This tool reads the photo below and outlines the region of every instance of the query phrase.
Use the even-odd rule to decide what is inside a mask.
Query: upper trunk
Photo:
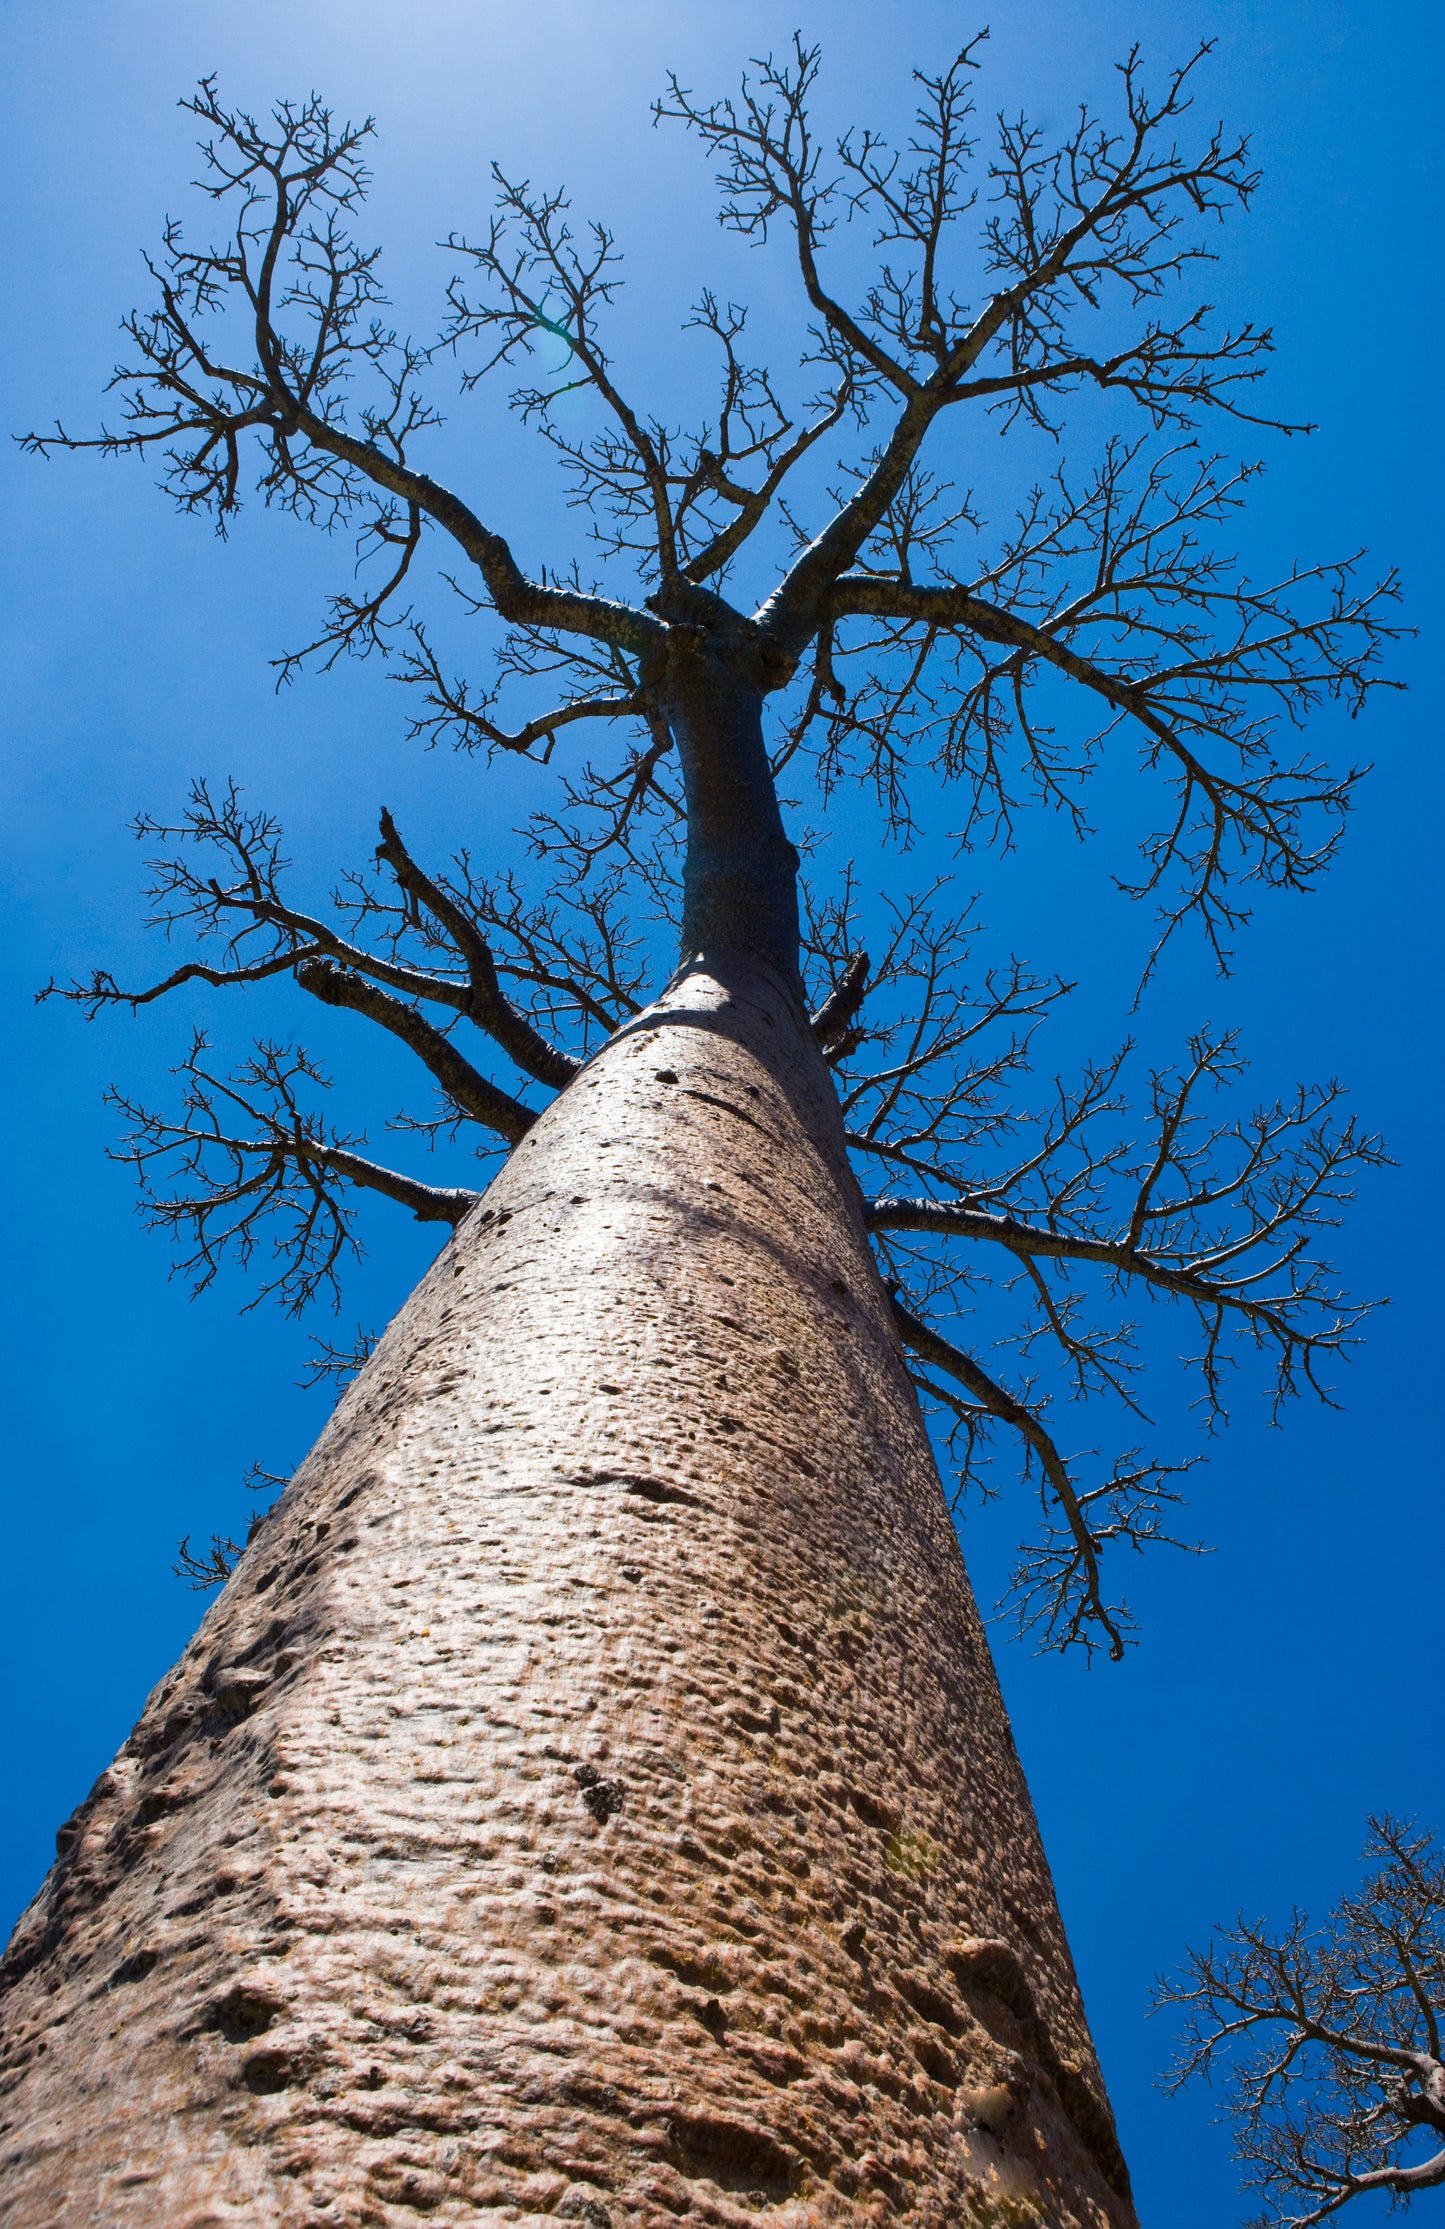
[[[681,952],[684,965],[704,953],[732,953],[763,961],[791,986],[798,984],[799,923],[796,880],[799,856],[784,829],[762,726],[764,692],[755,679],[737,672],[721,646],[703,631],[675,625],[670,636],[667,676],[661,692],[662,707],[679,749],[685,783],[687,836]]]
[[[864,1231],[831,1088],[786,970],[713,953],[608,1045],[541,1119],[405,1306],[114,1765],[60,1836],[61,1856],[10,1950],[2,2217],[15,2229],[174,2225],[493,2224],[555,2216],[617,2228],[703,2222],[1129,2225],[1133,2216],[1041,1848],[953,1531]]]

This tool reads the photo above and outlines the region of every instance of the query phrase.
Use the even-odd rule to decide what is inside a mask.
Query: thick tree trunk
[[[1044,1859],[956,1542],[864,1233],[830,1086],[789,982],[756,961],[711,956],[609,1044],[538,1123],[407,1303],[122,1752],[60,1836],[61,1856],[8,1954],[0,2217],[12,2229],[374,2224],[705,2223],[1130,2224],[1133,2215]]]

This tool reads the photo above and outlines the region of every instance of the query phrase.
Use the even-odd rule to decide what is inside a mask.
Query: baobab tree
[[[1353,1322],[1311,1246],[1377,1148],[1318,1090],[1240,1112],[1234,1040],[1198,1035],[1127,1118],[1124,1056],[1103,1057],[1032,1112],[1021,1094],[1030,1039],[1062,987],[1016,962],[974,969],[968,912],[893,879],[882,914],[811,838],[846,783],[876,796],[886,839],[940,793],[981,841],[1036,799],[1073,816],[1090,766],[1131,751],[1161,816],[1136,883],[1166,936],[1195,922],[1220,951],[1244,918],[1244,885],[1306,886],[1327,862],[1352,785],[1276,744],[1322,698],[1364,701],[1393,593],[1329,563],[1259,586],[1213,546],[1250,476],[1195,445],[1200,420],[1250,425],[1269,335],[1174,298],[1256,181],[1246,147],[1192,116],[1192,63],[1153,92],[1131,58],[1112,121],[1083,114],[1059,144],[1007,120],[985,157],[969,120],[977,41],[920,88],[908,145],[814,131],[815,53],[756,64],[733,101],[671,87],[656,109],[711,152],[728,228],[792,254],[804,308],[797,372],[757,365],[740,308],[703,290],[690,328],[719,367],[715,400],[690,426],[643,398],[606,338],[620,273],[608,231],[575,225],[564,196],[496,173],[497,213],[479,237],[454,236],[446,321],[425,348],[387,326],[376,254],[355,236],[367,140],[312,99],[259,122],[200,88],[214,244],[168,229],[107,432],[35,436],[32,446],[157,455],[180,506],[226,523],[252,481],[271,506],[359,536],[367,573],[290,663],[379,650],[415,691],[417,733],[537,765],[538,806],[511,871],[421,857],[383,810],[375,866],[319,904],[297,893],[274,821],[234,788],[201,787],[153,836],[157,917],[197,953],[147,985],[99,973],[65,991],[90,1011],[278,978],[409,1046],[441,1095],[405,1119],[426,1144],[480,1136],[506,1157],[489,1185],[441,1184],[383,1162],[318,1112],[325,1077],[303,1045],[265,1038],[237,1074],[192,1044],[177,1108],[125,1107],[146,1205],[202,1285],[232,1249],[294,1310],[336,1286],[360,1196],[375,1191],[450,1233],[111,1767],[60,1834],[58,1863],[8,1953],[6,2187],[11,2220],[324,2221],[874,2221],[1129,2223],[1129,2190],[1040,1844],[919,1404],[928,1402],[964,1474],[1006,1437],[1044,1514],[1017,1576],[1019,1616],[1057,1645],[1122,1650],[1128,1625],[1100,1558],[1166,1535],[1177,1467],[1137,1452],[1078,1457],[1048,1411],[1050,1354],[1067,1395],[1131,1406],[1131,1291],[1192,1315],[1209,1405],[1236,1344],[1259,1351],[1278,1397],[1317,1385]],[[515,406],[558,457],[593,543],[528,566],[486,501],[432,476],[436,378],[456,358],[465,390],[518,366]],[[996,535],[943,474],[963,428],[1060,429],[1083,398],[1093,435]],[[455,674],[414,594],[419,554],[439,541],[465,610],[496,630],[486,675]],[[876,248],[872,277],[850,291],[850,231]]]
[[[1445,1859],[1435,1839],[1411,1823],[1387,1815],[1371,1819],[1363,1860],[1376,1868],[1316,1929],[1298,1908],[1283,1931],[1241,1918],[1201,1951],[1191,1953],[1183,1973],[1161,1986],[1161,2003],[1185,2007],[1185,2039],[1170,2086],[1224,2075],[1246,2181],[1266,2202],[1257,2229],[1314,2229],[1355,2198],[1384,2195],[1400,2207],[1422,2192],[1445,2186]]]

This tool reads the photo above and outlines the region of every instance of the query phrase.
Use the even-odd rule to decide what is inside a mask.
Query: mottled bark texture
[[[61,1856],[8,1954],[2,2217],[8,2228],[352,2224],[673,2223],[1130,2224],[1127,2188],[1028,1799],[938,1479],[870,1254],[827,1075],[789,985],[761,963],[712,955],[610,1043],[542,1117],[408,1302],[110,1770],[60,1835]]]

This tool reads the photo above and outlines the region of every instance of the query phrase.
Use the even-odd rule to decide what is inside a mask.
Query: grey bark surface
[[[544,1114],[412,1295],[110,1769],[59,1837],[61,1854],[6,1958],[0,2216],[7,2228],[496,2224],[558,2219],[597,2224],[1029,2223],[1126,2229],[1134,2217],[1049,1877],[982,1630],[868,1243],[830,1081],[790,985],[759,961],[710,955],[617,1035]]]

